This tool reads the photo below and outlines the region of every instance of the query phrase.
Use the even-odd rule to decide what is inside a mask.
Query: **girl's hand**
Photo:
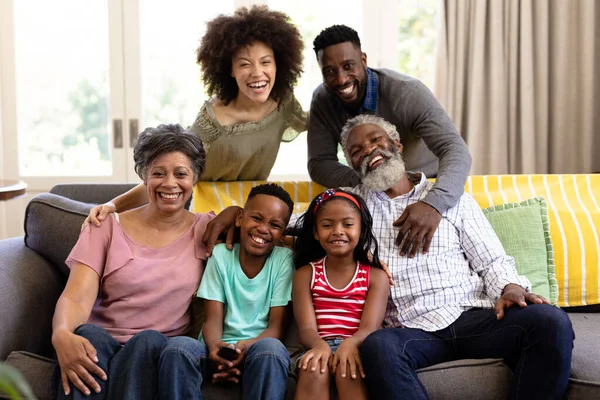
[[[345,379],[347,372],[347,367],[349,366],[351,379],[357,379],[357,369],[364,380],[365,376],[359,352],[358,344],[354,338],[350,337],[342,341],[330,363],[330,370],[334,376],[339,365],[341,376]]]
[[[101,222],[105,219],[109,213],[113,213],[116,212],[116,208],[115,204],[111,202],[109,202],[93,207],[90,211],[88,217],[87,216],[82,225],[81,230],[85,229],[85,228],[91,223],[99,227]]]
[[[65,395],[70,395],[70,382],[85,395],[91,395],[90,388],[98,394],[101,390],[99,385],[91,374],[95,375],[103,380],[107,379],[106,373],[96,364],[98,361],[96,350],[88,340],[71,332],[63,331],[65,332],[55,332],[52,338],[52,343],[56,351],[61,373],[62,384]]]
[[[321,339],[315,346],[304,354],[301,360],[299,367],[305,370],[309,369],[315,372],[320,365],[320,373],[324,373],[327,369],[328,363],[332,355],[331,349],[325,341]]]

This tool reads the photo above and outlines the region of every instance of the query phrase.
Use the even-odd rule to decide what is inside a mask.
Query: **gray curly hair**
[[[352,165],[351,158],[347,146],[348,136],[353,129],[359,126],[369,124],[378,126],[388,133],[391,139],[400,141],[399,135],[394,125],[382,118],[371,114],[361,114],[346,121],[346,122],[342,129],[340,136],[341,145],[346,159],[349,165]]]
[[[181,152],[189,157],[194,175],[194,184],[197,182],[204,170],[206,154],[202,140],[194,133],[184,128],[178,124],[164,124],[155,128],[151,127],[145,129],[139,136],[134,149],[134,153],[135,171],[142,180],[145,180],[146,170],[156,158],[164,154],[175,152]]]

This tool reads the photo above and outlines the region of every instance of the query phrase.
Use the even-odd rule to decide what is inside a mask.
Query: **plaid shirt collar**
[[[378,82],[376,74],[369,68],[366,68],[366,73],[367,85],[365,93],[365,98],[362,105],[360,109],[360,113],[369,113],[367,112],[375,113],[377,105],[378,97]]]
[[[359,110],[352,109],[345,106],[345,105],[340,99],[335,96],[336,103],[340,110],[346,110],[350,115],[355,116],[359,114],[368,113],[374,114],[376,112],[378,97],[378,79],[376,73],[371,70],[370,68],[366,68],[366,74],[367,86],[365,90],[365,98]]]

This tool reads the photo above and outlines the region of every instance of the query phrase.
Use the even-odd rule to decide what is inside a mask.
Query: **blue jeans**
[[[98,365],[108,374],[107,382],[95,377],[101,388],[101,393],[92,392],[88,397],[73,386],[69,396],[65,396],[61,383],[60,374],[57,374],[58,391],[57,398],[90,399],[168,399],[201,399],[200,385],[201,381],[201,371],[200,358],[203,348],[197,340],[187,337],[178,337],[170,338],[156,331],[150,330],[143,331],[135,335],[122,346],[103,328],[89,324],[76,328],[75,333],[89,340],[96,350],[99,361]]]
[[[574,336],[570,320],[565,312],[556,307],[542,304],[536,304],[521,308],[517,306],[507,309],[504,318],[498,322],[493,309],[475,309],[464,312],[451,326],[436,332],[426,332],[420,329],[402,328],[387,328],[374,332],[366,338],[361,347],[361,357],[365,371],[367,386],[371,397],[377,399],[428,399],[428,396],[415,371],[439,363],[460,359],[502,358],[515,374],[509,396],[513,399],[560,399],[564,397],[569,379]]]
[[[246,400],[284,399],[286,392],[288,381],[288,375],[290,364],[290,359],[288,351],[281,341],[273,338],[265,338],[259,340],[247,349],[245,358],[241,364],[242,378],[241,380],[243,397]],[[206,347],[203,343],[202,346],[203,377],[210,380],[214,372],[209,366]]]

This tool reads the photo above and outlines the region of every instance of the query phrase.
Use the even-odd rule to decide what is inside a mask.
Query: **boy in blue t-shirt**
[[[242,382],[243,399],[284,399],[286,390],[290,360],[289,354],[282,341],[288,311],[287,306],[290,301],[294,267],[292,250],[277,246],[283,236],[293,209],[293,203],[288,193],[277,184],[265,184],[253,187],[243,209],[238,212],[235,223],[240,229],[240,243],[234,245],[233,251],[228,251],[223,243],[215,247],[212,256],[208,261],[197,296],[204,299],[205,323],[199,339],[204,343],[207,357],[212,363],[212,382]]]

